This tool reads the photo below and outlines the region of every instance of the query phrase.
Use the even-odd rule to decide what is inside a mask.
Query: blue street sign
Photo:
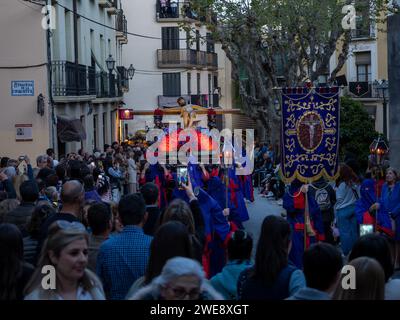
[[[34,81],[11,81],[11,96],[34,96]]]

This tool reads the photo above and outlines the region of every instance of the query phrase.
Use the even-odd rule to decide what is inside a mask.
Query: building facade
[[[177,107],[177,97],[183,97],[189,103],[203,107],[226,108],[231,108],[230,81],[225,75],[230,76],[229,70],[226,75],[224,70],[226,59],[221,48],[214,44],[206,27],[200,23],[202,19],[211,19],[211,17],[199,17],[190,8],[188,1],[172,1],[168,2],[156,0],[143,1],[131,0],[123,4],[128,21],[128,30],[141,36],[129,35],[132,39],[123,54],[124,64],[133,63],[136,69],[135,75],[131,84],[131,90],[125,97],[124,101],[127,107],[136,111],[149,111],[161,108]],[[130,136],[139,130],[143,130],[154,126],[152,114],[135,116],[133,120],[126,121]],[[166,115],[162,118],[164,123],[173,122],[181,122],[179,116],[173,115]],[[197,120],[200,120],[199,126],[207,127],[206,115],[200,115]],[[180,24],[185,21],[189,23],[191,29],[189,33],[181,28]],[[220,117],[218,125],[222,127],[222,117]]]
[[[388,97],[388,91],[385,85],[381,86],[383,80],[387,81],[388,77],[388,63],[387,28],[386,23],[376,23],[370,18],[369,12],[357,12],[356,29],[352,31],[352,38],[349,50],[350,54],[342,70],[338,73],[339,85],[346,85],[343,94],[348,94],[354,99],[362,102],[366,110],[375,122],[375,130],[388,135],[389,130],[390,104]],[[331,59],[330,68],[332,71],[336,66],[338,54]]]
[[[15,159],[22,155],[28,155],[32,160],[40,153],[44,153],[51,143],[49,132],[48,85],[48,78],[46,44],[46,31],[41,24],[43,18],[41,7],[33,4],[17,2],[12,0],[2,0],[0,4],[0,29],[2,44],[0,51],[0,104],[2,115],[0,119],[0,130],[1,138],[0,142],[1,156],[7,156]]]
[[[82,148],[91,154],[95,149],[102,150],[105,143],[109,144],[120,138],[120,127],[118,117],[118,112],[124,93],[129,90],[129,81],[127,75],[127,70],[122,64],[122,46],[128,42],[127,33],[127,24],[120,0],[72,0],[60,0],[55,4],[56,22],[56,28],[52,31],[51,42],[51,84],[55,113],[54,117],[57,123],[53,128],[54,145],[60,155]]]

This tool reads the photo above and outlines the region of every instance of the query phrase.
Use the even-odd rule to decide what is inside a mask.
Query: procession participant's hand
[[[226,217],[228,217],[230,214],[230,209],[229,208],[225,208],[223,211],[223,215]]]
[[[379,203],[375,203],[369,208],[369,212],[372,213],[372,212],[380,209],[380,205]]]
[[[196,199],[198,199],[195,196],[193,189],[192,184],[190,180],[190,177],[188,177],[188,183],[187,185],[183,184],[182,183],[182,188],[185,190],[187,195],[189,199],[189,201]]]
[[[304,185],[302,185],[302,187],[300,189],[301,192],[305,194],[309,191],[308,190],[309,186],[306,184]]]

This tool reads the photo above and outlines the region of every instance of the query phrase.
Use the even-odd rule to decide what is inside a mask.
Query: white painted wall
[[[18,2],[14,0],[1,0],[0,5],[0,38],[2,42],[0,49],[0,82],[0,108],[2,116],[0,120],[0,155],[15,158],[26,153],[33,161],[39,154],[43,154],[50,145],[47,76],[47,66],[19,69],[2,69],[3,67],[36,65],[47,62],[46,53],[46,32],[41,28],[42,14],[36,5]],[[11,96],[11,84],[12,80],[33,80],[35,85],[34,90],[34,96],[18,97]],[[16,142],[16,133],[15,124],[33,124],[33,142]],[[45,98],[45,116],[40,116],[37,112],[37,97],[41,92]]]

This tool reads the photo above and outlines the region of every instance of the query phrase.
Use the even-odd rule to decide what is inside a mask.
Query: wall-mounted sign
[[[16,141],[33,141],[32,128],[32,124],[17,124],[15,125],[16,133]]]
[[[34,96],[34,81],[11,81],[11,96]]]
[[[122,120],[130,120],[134,119],[134,113],[132,109],[119,109],[119,119]]]

